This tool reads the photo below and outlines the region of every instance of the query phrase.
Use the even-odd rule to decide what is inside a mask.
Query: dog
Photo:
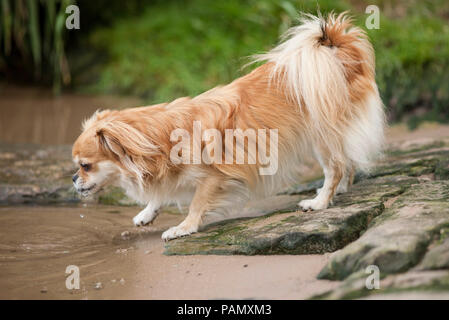
[[[309,157],[316,159],[324,171],[324,184],[314,198],[303,200],[298,204],[304,211],[326,209],[336,193],[346,192],[352,184],[355,170],[367,171],[378,156],[382,153],[385,123],[384,109],[375,80],[375,64],[374,51],[364,31],[353,25],[349,15],[345,12],[338,15],[331,13],[327,17],[303,14],[299,25],[290,28],[283,36],[279,45],[268,52],[254,57],[253,61],[260,64],[253,71],[227,85],[215,88],[193,98],[185,97],[169,103],[113,111],[109,110],[99,111],[83,123],[82,132],[73,145],[73,159],[79,169],[72,178],[77,191],[84,196],[94,194],[107,184],[121,186],[131,198],[147,206],[132,220],[137,227],[154,222],[161,206],[173,202],[190,201],[188,216],[178,225],[170,228],[162,234],[162,239],[170,240],[197,232],[205,215],[211,213],[225,214],[242,208],[251,198],[265,196],[296,180],[299,164]],[[242,132],[270,131],[269,138],[247,134],[238,144],[238,134],[231,136],[232,146],[216,139],[230,130]],[[259,154],[265,154],[278,162],[270,174],[260,174],[267,164]],[[209,155],[216,161],[201,161],[198,156],[209,150],[206,141],[219,141]],[[213,133],[206,140],[202,134],[206,129]],[[197,124],[202,126],[200,134],[194,137]],[[223,149],[230,157],[230,161],[224,161]],[[237,161],[239,152],[247,161]],[[189,148],[200,152],[189,152]]]

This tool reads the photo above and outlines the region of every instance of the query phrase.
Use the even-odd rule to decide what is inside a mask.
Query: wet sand
[[[135,207],[114,207],[90,205],[77,207],[46,207],[34,206],[0,207],[0,299],[197,299],[236,298],[303,299],[334,287],[339,283],[316,279],[317,274],[327,261],[327,255],[276,256],[163,256],[164,244],[160,237],[165,229],[180,222],[184,216],[176,213],[162,213],[153,225],[142,228],[132,227],[131,219],[140,209]],[[80,270],[80,290],[68,290],[65,285],[67,276],[65,272],[68,265],[77,265]],[[120,235],[127,231],[136,236],[130,241]]]

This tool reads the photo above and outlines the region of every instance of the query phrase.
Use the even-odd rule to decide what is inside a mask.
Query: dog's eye
[[[91,165],[89,164],[83,164],[85,163],[79,165],[83,168],[84,171],[89,171],[91,169]]]

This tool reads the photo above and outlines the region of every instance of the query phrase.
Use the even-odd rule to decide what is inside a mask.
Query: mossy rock
[[[123,190],[123,189],[116,187],[108,187],[101,191],[101,192],[98,196],[97,194],[98,203],[106,205],[116,205],[131,206],[136,205],[138,204],[134,201],[128,198]]]
[[[0,144],[0,204],[10,205],[21,204],[45,204],[74,203],[81,202],[82,200],[73,187],[71,177],[77,169],[71,158],[71,146],[49,146],[25,145],[12,145]],[[96,202],[109,205],[134,205],[135,203],[125,196],[124,192],[120,188],[108,187],[98,195],[83,201]]]
[[[449,225],[449,198],[447,193],[449,182],[445,181],[434,181],[431,182],[413,185],[397,199],[395,203],[381,215],[373,220],[367,231],[358,239],[333,255],[328,263],[317,277],[323,279],[343,280],[352,274],[371,265],[377,265],[381,271],[388,274],[406,271],[417,264],[425,253],[435,234],[439,233],[441,229]]]
[[[311,297],[310,299],[316,300],[359,299],[386,299],[390,300],[401,299],[449,299],[449,270],[427,271],[411,271],[403,274],[393,275],[381,275],[378,288],[367,286],[367,282],[372,285],[372,279],[367,278],[373,274],[368,270],[360,270],[338,286],[331,290]]]
[[[429,247],[425,255],[422,260],[416,268],[418,270],[430,270],[449,269],[449,228],[442,228],[436,236],[434,241]]]
[[[365,229],[371,220],[382,212],[383,208],[382,204],[367,202],[366,203],[356,204],[314,212],[306,212],[298,211],[283,213],[276,213],[256,218],[228,220],[207,227],[199,233],[183,238],[170,241],[166,245],[165,254],[169,255],[178,254],[182,255],[191,254],[219,254],[223,255],[240,254],[246,255],[265,254],[316,254],[334,251],[357,239],[361,231]]]

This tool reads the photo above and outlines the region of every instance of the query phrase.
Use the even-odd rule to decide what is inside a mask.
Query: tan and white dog
[[[197,232],[205,213],[224,213],[244,206],[251,197],[269,194],[296,178],[298,164],[310,155],[316,158],[324,170],[324,184],[315,198],[301,201],[298,205],[304,210],[326,209],[336,192],[345,192],[352,183],[354,170],[368,170],[372,161],[381,153],[385,123],[384,110],[375,81],[375,63],[373,49],[364,32],[351,24],[351,20],[344,13],[337,16],[331,13],[327,18],[304,15],[300,24],[288,30],[281,43],[269,52],[256,57],[255,61],[266,62],[250,73],[225,86],[215,88],[194,98],[183,98],[165,104],[114,111],[97,112],[83,124],[83,132],[73,145],[73,159],[80,167],[73,179],[76,190],[86,196],[96,192],[108,184],[120,185],[129,196],[147,206],[134,219],[134,224],[140,226],[150,223],[157,217],[158,210],[162,205],[184,199],[190,201],[188,216],[182,223],[164,232],[161,238],[168,240]],[[195,161],[194,156],[179,147],[179,137],[173,139],[173,132],[180,129],[191,137],[195,134],[195,123],[224,136],[227,130],[275,130],[277,139],[252,139],[247,136],[248,144],[236,143],[230,147],[223,142],[221,155],[215,148],[212,156],[216,161]],[[259,169],[265,165],[257,153],[268,155],[277,161],[277,170],[271,174],[260,175]],[[196,138],[184,140],[184,147],[205,149],[207,140],[201,135]],[[242,151],[247,162],[236,161],[236,155]],[[226,151],[233,161],[224,161]],[[173,161],[174,149],[176,157],[186,161]],[[249,147],[249,142],[255,142],[255,148]]]

